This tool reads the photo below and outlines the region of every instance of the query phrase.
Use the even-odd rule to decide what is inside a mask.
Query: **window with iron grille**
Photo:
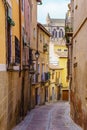
[[[24,0],[22,0],[21,6],[22,10],[23,12],[24,10]]]
[[[29,64],[32,65],[33,61],[32,62],[33,59],[33,55],[31,47],[29,50]]]
[[[20,61],[20,44],[18,39],[15,35],[15,63],[18,63],[19,65]]]

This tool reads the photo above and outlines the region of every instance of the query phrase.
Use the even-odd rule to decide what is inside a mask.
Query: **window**
[[[33,56],[32,49],[29,49],[29,64],[32,65],[33,61],[32,62]]]
[[[40,40],[42,43],[42,34],[40,34]]]
[[[56,38],[57,38],[57,32],[55,28],[52,33],[53,37]]]
[[[42,64],[42,73],[44,73],[44,64]]]
[[[55,38],[57,38],[57,30],[55,33]]]
[[[32,78],[32,82],[35,83],[37,78],[36,79],[36,74],[34,74]],[[34,62],[33,67],[34,65],[34,70],[36,70],[36,64]]]
[[[36,31],[34,27],[33,32],[33,37],[36,38]]]
[[[54,79],[54,74],[52,72],[52,79]]]
[[[62,29],[62,37],[64,37],[64,33]]]
[[[57,30],[59,30],[59,27],[57,25]]]
[[[52,37],[54,37],[54,31],[52,31]]]
[[[48,65],[46,65],[46,72],[48,72]]]
[[[60,29],[59,34],[59,38],[63,38],[64,37],[64,33],[62,29]]]
[[[15,36],[15,63],[18,63],[19,65],[20,61],[20,46],[18,38]]]
[[[67,49],[64,49],[64,51],[67,51]]]
[[[61,38],[61,31],[59,31],[59,38]]]
[[[40,64],[38,64],[38,73],[40,73]]]
[[[24,0],[22,0],[22,4],[21,5],[22,11],[24,11]]]
[[[59,31],[57,31],[57,38],[59,38]]]
[[[61,49],[58,49],[58,51],[61,51]]]

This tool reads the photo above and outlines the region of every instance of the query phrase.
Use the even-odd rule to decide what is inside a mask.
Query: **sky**
[[[68,9],[68,7],[67,6],[70,1],[71,0],[42,0],[43,5],[42,3],[42,5],[38,5],[38,22],[42,23],[43,24],[47,23],[46,22],[46,18],[48,13],[49,13],[51,18],[65,18],[66,13]]]

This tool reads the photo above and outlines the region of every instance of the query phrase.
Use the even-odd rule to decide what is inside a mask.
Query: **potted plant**
[[[49,45],[45,44],[43,46],[43,51],[47,51],[48,46]]]

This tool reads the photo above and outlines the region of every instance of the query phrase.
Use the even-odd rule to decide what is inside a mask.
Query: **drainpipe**
[[[21,0],[19,0],[19,30],[20,28],[19,32],[20,31],[19,33],[20,37],[19,35],[20,41],[20,71],[19,76],[21,76],[22,63],[22,35],[21,37],[22,33],[22,31],[21,24],[22,26],[21,15]]]
[[[7,54],[8,50],[7,37],[7,8],[6,1],[2,1],[4,2],[5,12],[5,38],[6,50],[6,64],[7,66],[6,66],[8,70],[8,53]]]
[[[36,80],[38,83],[38,58],[36,58]],[[38,26],[37,24],[37,41],[36,45],[37,43],[36,47],[36,51],[38,51],[38,35],[39,31]]]
[[[19,35],[20,39],[20,67],[19,76],[21,77],[22,61],[22,25],[21,27],[22,23],[21,12],[21,0],[19,0],[19,30],[20,32],[19,33],[20,37]],[[20,111],[20,115],[22,118],[23,120],[24,112],[24,77],[22,77],[22,81],[21,94],[21,106],[19,107],[21,107]],[[23,74],[24,76],[24,71]]]

